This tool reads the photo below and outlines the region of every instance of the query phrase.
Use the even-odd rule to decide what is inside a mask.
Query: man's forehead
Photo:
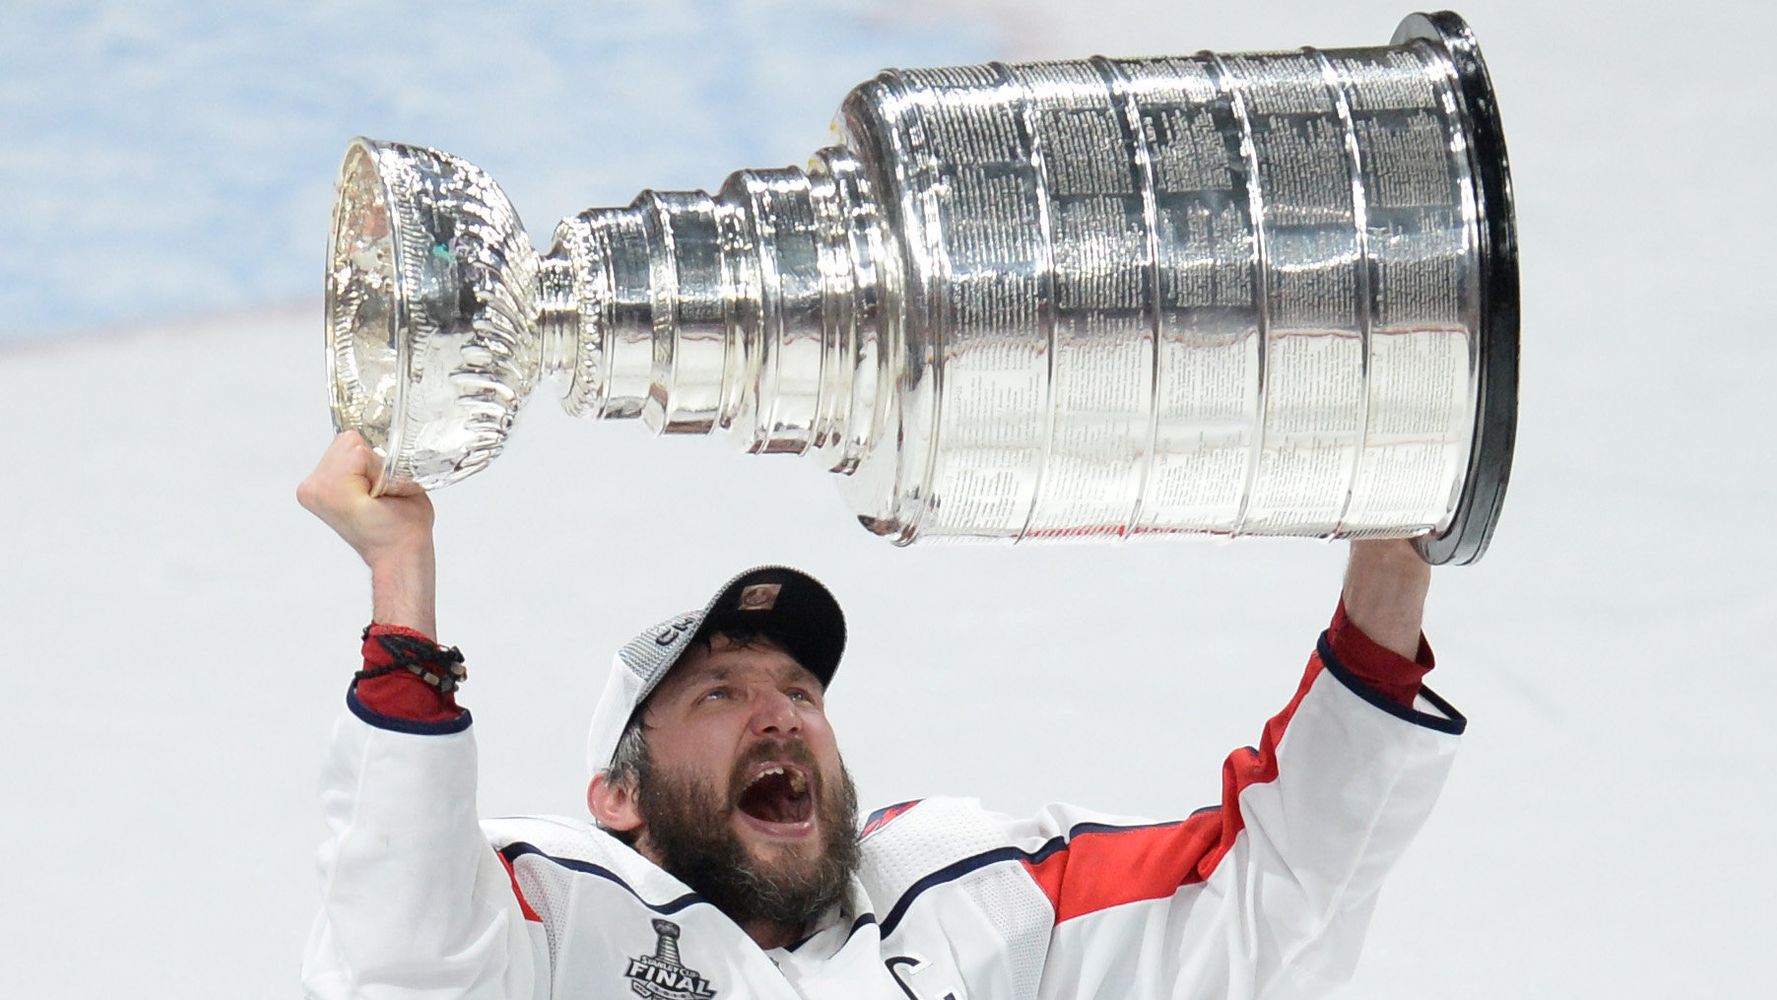
[[[725,679],[745,673],[765,670],[778,679],[805,678],[818,681],[816,677],[779,646],[762,637],[743,644],[731,644],[718,634],[708,648],[701,644],[693,645],[662,681],[660,687],[706,680]]]

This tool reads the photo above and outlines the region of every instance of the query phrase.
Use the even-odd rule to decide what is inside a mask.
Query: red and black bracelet
[[[372,658],[370,640],[374,638],[387,658],[387,662],[367,667],[353,674],[355,680],[362,681],[387,675],[402,670],[409,671],[430,687],[442,694],[451,694],[468,678],[463,654],[455,647],[443,647],[408,630],[379,632],[373,635],[371,626],[363,631],[367,664]]]

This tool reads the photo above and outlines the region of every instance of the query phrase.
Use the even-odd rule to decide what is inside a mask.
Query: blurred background
[[[732,169],[800,164],[821,144],[842,95],[881,68],[1043,58],[1384,44],[1409,6],[1365,0],[1231,4],[1032,0],[258,5],[157,2],[10,4],[0,43],[0,382],[13,429],[0,440],[0,786],[6,794],[0,997],[295,996],[301,943],[316,904],[317,766],[368,615],[367,575],[345,547],[295,505],[292,491],[331,437],[321,359],[320,286],[334,173],[353,134],[435,145],[482,165],[501,183],[542,244],[559,217],[655,189],[714,188]],[[1777,353],[1765,303],[1777,263],[1771,6],[1730,0],[1612,6],[1473,0],[1462,5],[1492,69],[1511,149],[1523,259],[1523,398],[1513,487],[1492,549],[1482,564],[1437,573],[1427,629],[1441,661],[1431,683],[1473,720],[1443,802],[1384,892],[1350,996],[1745,996],[1770,989],[1777,891],[1766,631],[1777,622],[1777,464],[1770,390]],[[582,813],[581,734],[614,644],[756,562],[791,562],[825,579],[849,609],[852,644],[831,708],[866,803],[965,793],[1011,813],[1059,800],[1135,815],[1179,816],[1217,797],[1220,760],[1285,702],[1336,598],[1344,546],[1297,543],[895,549],[855,528],[824,472],[791,459],[745,457],[723,439],[653,441],[634,425],[584,426],[539,397],[493,470],[438,495],[442,638],[468,653],[486,813]]]

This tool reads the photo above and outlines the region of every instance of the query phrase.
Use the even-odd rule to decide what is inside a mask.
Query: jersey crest
[[[711,1000],[715,995],[714,989],[698,972],[683,965],[679,955],[680,927],[674,922],[656,918],[651,923],[658,936],[654,954],[634,957],[629,960],[625,975],[629,979],[632,992],[645,1000]]]

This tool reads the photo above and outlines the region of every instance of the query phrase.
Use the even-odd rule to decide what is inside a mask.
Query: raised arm
[[[1382,881],[1424,821],[1443,783],[1464,719],[1420,682],[1433,661],[1420,629],[1430,570],[1406,541],[1371,541],[1352,544],[1341,604],[1318,643],[1292,701],[1264,726],[1255,745],[1236,750],[1223,761],[1222,801],[1174,824],[1130,824],[1064,808],[1053,809],[1023,836],[1040,845],[1025,864],[1053,909],[1056,920],[1040,993],[1043,998],[1137,995],[1243,998],[1321,996],[1350,974]]]
[[[400,666],[403,660],[437,667],[436,625],[432,503],[422,491],[372,497],[372,478],[381,462],[358,435],[348,432],[335,439],[297,491],[299,502],[326,523],[360,555],[371,572],[373,625],[365,632],[364,670],[351,684],[322,777],[322,804],[330,835],[320,851],[322,907],[304,954],[304,995],[315,998],[472,998],[522,1000],[547,995],[548,952],[542,932],[518,899],[511,874],[483,837],[476,811],[476,755],[468,712],[458,707],[450,690]]]

